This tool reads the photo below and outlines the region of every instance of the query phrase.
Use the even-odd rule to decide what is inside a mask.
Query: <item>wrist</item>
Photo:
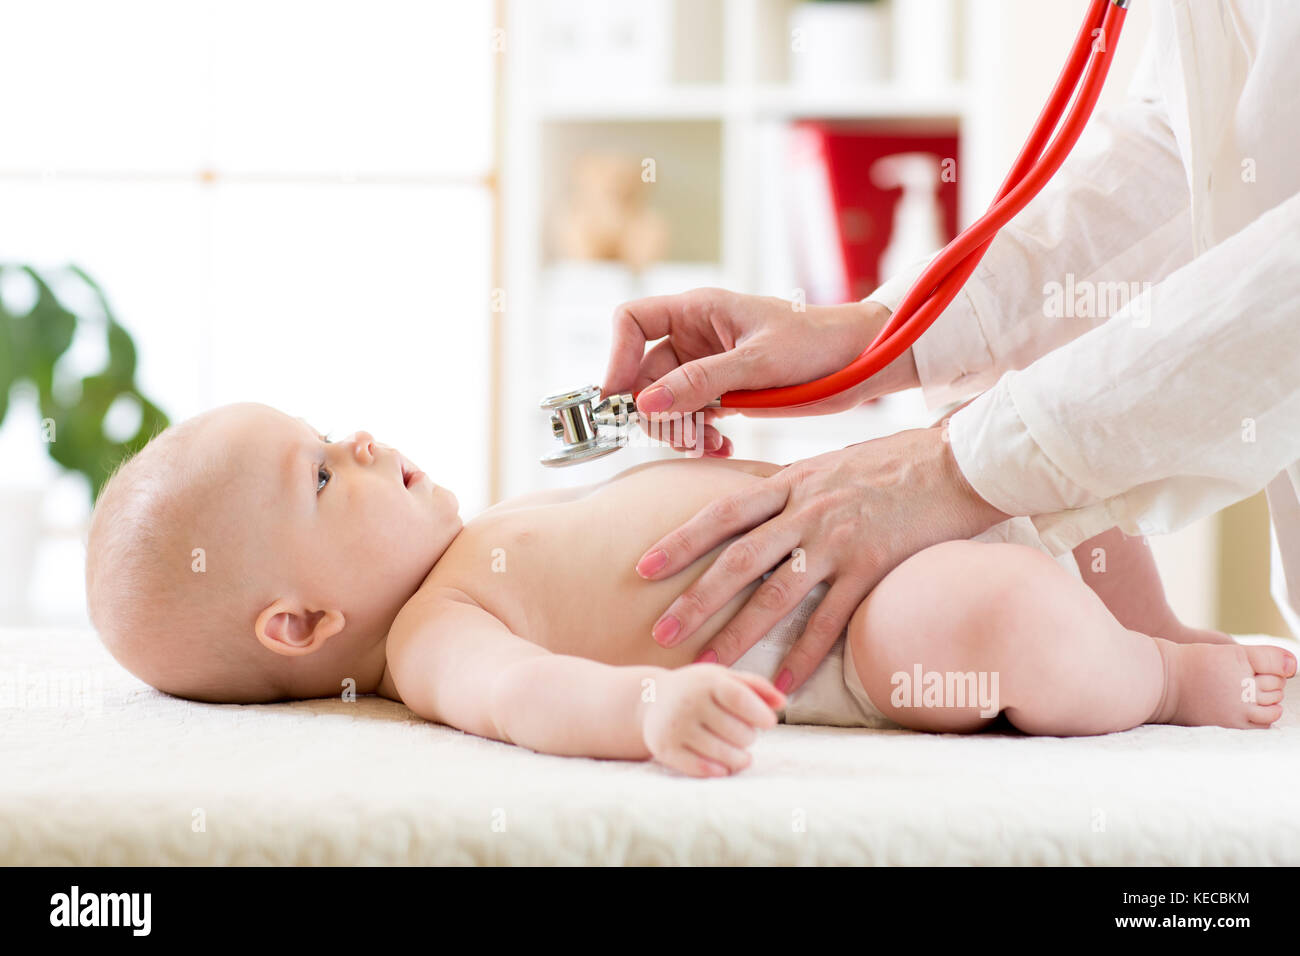
[[[955,506],[967,532],[966,537],[973,537],[1012,517],[988,502],[979,494],[963,472],[958,462],[948,434],[948,419],[946,418],[928,430],[934,434],[934,441],[938,443],[939,466],[942,473],[945,486],[951,489]]]
[[[909,347],[884,368],[869,379],[864,384],[870,391],[871,398],[919,387],[920,380],[913,350]],[[870,345],[888,322],[892,314],[891,310],[879,302],[864,300],[853,304],[857,313],[856,321],[867,333],[858,354]]]
[[[637,674],[637,694],[633,720],[642,744],[646,745],[645,740],[646,728],[653,708],[668,690],[667,684],[675,672],[671,669],[651,666],[634,668]]]

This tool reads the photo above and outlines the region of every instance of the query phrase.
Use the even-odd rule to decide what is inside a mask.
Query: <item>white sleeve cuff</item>
[[[873,301],[886,307],[891,313],[895,312],[908,290],[928,265],[933,256],[929,255],[912,262],[882,284],[862,301]]]
[[[1008,373],[999,383],[949,419],[948,433],[958,467],[979,496],[1005,514],[1030,517],[1045,545],[1056,555],[1065,553],[1081,542],[1120,523],[1115,509],[1121,504],[1119,499],[1102,499],[1073,481],[1045,452],[1021,414],[1011,391],[1015,373]]]
[[[922,394],[928,409],[934,410],[965,399],[991,384],[983,377],[993,369],[993,356],[979,318],[981,310],[988,315],[993,306],[974,274],[961,292],[912,347]],[[928,256],[910,264],[883,284],[866,299],[884,305],[892,314],[934,256]]]

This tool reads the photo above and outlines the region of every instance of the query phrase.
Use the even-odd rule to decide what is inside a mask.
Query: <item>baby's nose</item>
[[[356,453],[359,457],[366,458],[373,458],[375,448],[377,444],[374,438],[370,433],[363,431],[357,431],[353,437],[353,441]]]

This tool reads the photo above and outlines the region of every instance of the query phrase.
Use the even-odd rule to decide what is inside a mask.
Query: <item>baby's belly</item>
[[[683,590],[707,570],[730,538],[672,577],[658,581],[643,580],[634,570],[635,563],[650,546],[714,499],[759,479],[755,475],[716,464],[689,460],[656,466],[611,482],[586,497],[558,504],[507,511],[494,519],[471,522],[455,545],[454,566],[430,578],[431,583],[448,583],[451,576],[464,579],[458,585],[521,636],[556,653],[571,654],[616,665],[645,664],[673,667],[691,662],[713,635],[740,609],[757,584],[748,584],[689,638],[670,650],[660,647],[650,635],[654,623]]]

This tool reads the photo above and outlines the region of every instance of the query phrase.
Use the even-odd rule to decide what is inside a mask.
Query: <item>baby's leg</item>
[[[1144,723],[1212,724],[1242,728],[1267,726],[1280,717],[1285,678],[1295,673],[1296,660],[1276,647],[1171,643],[1120,626],[1095,593],[1044,553],[1018,544],[953,541],[930,547],[908,559],[887,575],[857,610],[848,628],[858,675],[875,705],[891,719],[918,730],[971,733],[989,724],[1000,709],[1017,728],[1031,734],[1086,735],[1125,730]],[[991,708],[979,700],[978,688],[996,693]]]

